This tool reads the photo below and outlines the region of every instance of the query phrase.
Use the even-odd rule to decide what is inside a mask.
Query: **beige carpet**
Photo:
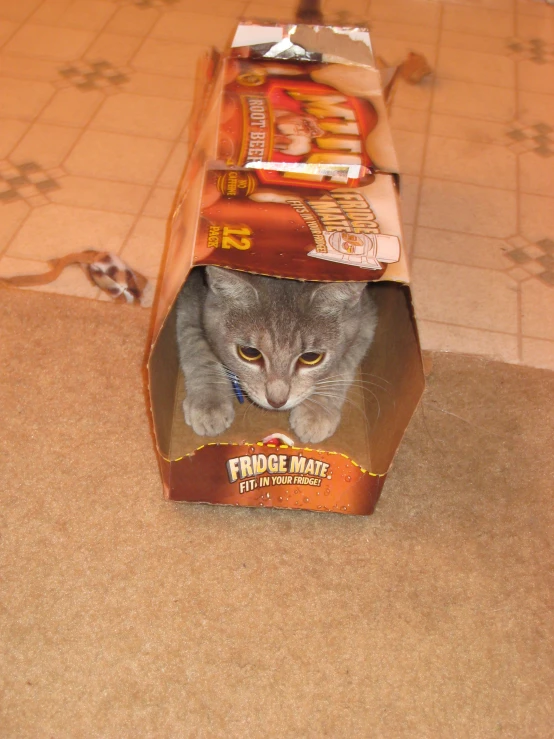
[[[149,316],[139,309],[42,294],[0,291],[1,605],[1,682],[0,733],[1,738],[282,738],[544,738],[553,736],[552,569],[549,535],[552,529],[554,374],[458,356],[435,355],[425,402],[412,423],[374,517],[359,518],[307,513],[213,508],[163,502],[145,409],[141,369]]]

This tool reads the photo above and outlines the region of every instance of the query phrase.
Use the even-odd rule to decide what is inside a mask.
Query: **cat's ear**
[[[211,266],[206,266],[206,273],[208,285],[212,292],[220,298],[228,301],[240,303],[253,302],[257,297],[257,292],[246,273],[242,273],[227,269]]]
[[[338,283],[325,283],[316,287],[312,295],[311,301],[320,311],[333,313],[338,310],[347,309],[352,309],[358,304],[367,285],[365,282],[340,282]]]

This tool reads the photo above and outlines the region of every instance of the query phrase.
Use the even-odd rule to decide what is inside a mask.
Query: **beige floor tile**
[[[455,4],[471,7],[486,8],[507,12],[513,10],[511,0],[456,0]],[[449,2],[452,0],[446,0]]]
[[[293,22],[295,17],[295,9],[293,5],[288,5],[284,3],[276,3],[268,4],[257,1],[247,3],[244,18],[253,19],[257,21],[272,21]]]
[[[92,284],[80,267],[71,265],[67,267],[54,282],[32,288],[17,288],[59,294],[64,294],[69,296],[95,299],[99,297],[100,289]],[[5,256],[0,261],[0,276],[7,277],[22,275],[42,274],[50,269],[44,261],[24,259]]]
[[[174,140],[180,133],[190,114],[192,102],[173,100],[157,97],[144,96],[126,93],[122,93],[107,98],[103,103],[90,124],[91,129]]]
[[[176,194],[176,189],[172,188],[157,187],[151,195],[143,210],[143,215],[169,220],[172,213]]]
[[[410,23],[417,25],[438,26],[440,17],[440,6],[436,3],[419,0],[371,0],[370,7],[370,15],[372,19],[404,23]]]
[[[139,219],[120,256],[133,268],[150,278],[157,278],[166,241],[168,224],[166,219],[144,216]]]
[[[525,193],[530,193],[548,196],[554,199],[554,164],[551,158],[544,158],[532,152],[527,152],[519,156],[520,174],[520,190]]]
[[[99,31],[115,12],[114,4],[105,0],[71,0],[71,2],[45,3],[33,14],[31,22],[69,28]]]
[[[513,279],[517,282],[522,282],[531,279],[530,274],[524,269],[520,267],[514,267],[508,270],[504,273]]]
[[[9,256],[46,260],[91,247],[98,250],[118,251],[127,235],[134,220],[134,215],[108,213],[100,210],[86,209],[55,204],[51,204],[33,210],[31,214],[10,245],[7,252]]]
[[[522,334],[526,337],[544,339],[554,341],[554,287],[545,285],[535,279],[522,284],[521,289]]]
[[[507,39],[504,37],[495,37],[478,35],[471,33],[461,33],[457,31],[447,30],[443,30],[441,34],[441,48],[455,48],[470,51],[498,55],[506,54],[507,50]]]
[[[523,15],[532,15],[544,18],[549,13],[549,9],[546,3],[540,2],[536,0],[516,0],[516,9],[518,14]]]
[[[13,162],[20,163],[27,161],[38,161],[42,167],[49,169],[61,165],[66,156],[74,145],[81,134],[81,129],[65,127],[44,123],[34,123],[26,135],[12,152],[10,157]]]
[[[481,355],[500,361],[514,363],[518,361],[518,346],[517,337],[512,335],[457,326],[419,319],[418,324],[422,348],[429,351],[442,351]]]
[[[50,85],[43,82],[35,82],[28,80],[17,80],[9,78],[0,78],[0,117],[27,120],[32,120],[37,116],[54,93],[54,88]]]
[[[391,126],[395,131],[410,131],[416,133],[425,134],[427,130],[428,119],[429,115],[427,111],[423,111],[405,108],[400,106],[395,103],[391,108],[389,118]]]
[[[504,255],[513,248],[501,240],[464,233],[427,228],[419,226],[416,230],[413,252],[414,256],[439,261],[480,268],[501,270],[507,268],[511,263]]]
[[[425,80],[417,85],[413,85],[400,81],[394,93],[393,105],[397,105],[409,109],[414,109],[420,111],[428,111],[431,105],[431,101],[433,85],[433,81],[429,80]]]
[[[534,92],[522,91],[518,93],[518,118],[522,121],[531,123],[552,121],[554,117],[554,95],[545,94]]]
[[[472,142],[493,144],[503,139],[506,133],[506,124],[492,121],[478,120],[462,117],[432,113],[430,119],[430,126],[429,133],[432,135],[459,139]]]
[[[517,334],[517,292],[513,281],[505,275],[494,271],[427,260],[415,257],[413,261],[412,271],[413,287],[416,312],[420,319],[485,330],[513,334]]]
[[[150,190],[149,186],[67,175],[59,179],[60,189],[49,193],[50,200],[59,204],[116,212],[135,214],[139,212],[147,197]]]
[[[235,18],[243,17],[247,17],[244,11],[247,4],[247,0],[203,0],[202,4],[196,0],[186,0],[179,4],[178,9],[182,7],[185,12],[197,12],[215,16],[223,16]],[[296,0],[291,0],[294,4]]]
[[[27,19],[41,4],[44,0],[18,0],[18,2],[11,2],[4,0],[0,4],[0,18],[16,22],[21,22]]]
[[[106,60],[115,66],[127,66],[142,42],[142,38],[133,36],[104,32],[102,32],[92,44],[88,48],[85,55],[86,59],[91,61],[102,60]]]
[[[164,164],[171,149],[171,143],[160,140],[98,131],[86,131],[64,164],[65,168],[70,174],[142,184],[153,184]]]
[[[429,136],[427,144],[424,173],[428,177],[448,179],[480,185],[500,188],[517,189],[517,159],[515,154],[505,147],[456,139],[433,136]]]
[[[550,41],[554,40],[554,22],[552,14],[552,8],[543,6],[543,12],[542,16],[530,16],[526,14],[517,14],[516,36],[524,39],[539,38]]]
[[[219,46],[230,41],[236,25],[235,19],[227,17],[215,17],[199,13],[177,12],[167,12],[161,16],[150,33],[151,38],[171,40],[198,44]]]
[[[281,4],[283,8],[295,11],[298,3],[294,0],[282,0]],[[262,6],[267,9],[271,9],[275,4],[272,0],[254,0],[257,4]],[[352,2],[359,2],[359,0],[346,0],[344,6],[348,9],[352,7]],[[187,0],[186,5],[188,5],[187,10],[193,10],[190,6],[190,1],[192,0]],[[246,16],[248,18],[248,6]]]
[[[554,71],[552,65],[541,65],[528,60],[523,60],[518,63],[518,88],[522,90],[533,92],[544,93],[554,96]],[[554,97],[552,99],[551,114],[554,118]]]
[[[418,200],[420,189],[420,178],[412,175],[403,175],[401,179],[400,188],[401,212],[403,225],[410,225],[414,223],[416,215]]]
[[[433,112],[440,113],[486,119],[486,120],[509,121],[515,117],[515,92],[510,89],[461,81],[437,79],[435,86],[435,93],[433,101]]]
[[[398,40],[386,37],[378,36],[372,36],[372,44],[375,55],[382,58],[387,64],[392,65],[401,63],[410,52],[416,52],[424,56],[430,65],[434,67],[437,51],[437,45],[405,40]],[[422,85],[411,86],[405,85],[414,89],[420,88]],[[428,86],[428,83],[423,84]]]
[[[82,128],[88,124],[101,104],[105,99],[103,92],[92,90],[84,92],[74,87],[67,87],[56,92],[51,101],[42,112],[40,116],[41,122],[77,127]]]
[[[357,20],[367,21],[369,16],[368,9],[369,4],[368,0],[322,0],[322,6],[323,14],[326,19],[338,18],[342,18],[344,14],[348,14],[347,17]],[[297,6],[297,2],[290,3],[293,7]]]
[[[180,42],[166,41],[155,39],[147,39],[132,60],[132,65],[135,69],[156,74],[195,79],[197,62],[201,54],[205,54],[208,48],[195,44],[184,45]]]
[[[24,201],[17,201],[7,204],[2,204],[0,212],[0,254],[4,251],[10,241],[29,215],[31,211],[29,206]]]
[[[416,25],[411,23],[393,22],[382,20],[374,20],[371,25],[371,39],[386,38],[393,40],[409,42],[410,44],[417,43],[432,45],[437,43],[439,31],[438,26],[432,25]]]
[[[410,262],[413,254],[413,243],[414,227],[412,224],[402,223],[403,248],[408,256],[409,263]]]
[[[57,20],[71,8],[75,0],[44,0],[29,18],[29,22],[33,23],[38,23],[48,25],[57,25]]]
[[[520,233],[530,241],[534,242],[546,238],[554,238],[554,198],[550,198],[536,195],[525,194],[521,194],[520,199]]]
[[[18,23],[8,20],[3,20],[0,16],[0,46],[3,44],[14,34],[18,27]]]
[[[554,370],[554,341],[549,341],[537,339],[525,338],[522,339],[522,362],[527,365],[547,369]]]
[[[400,171],[401,174],[420,175],[423,161],[423,154],[425,143],[425,135],[408,131],[396,130],[394,133],[394,141],[395,147],[399,161]]]
[[[8,119],[0,120],[0,159],[6,158],[11,151],[29,128],[29,123],[21,121]]]
[[[418,220],[418,225],[466,233],[501,238],[512,236],[516,231],[516,196],[515,192],[435,179],[424,178],[422,189]]]
[[[515,84],[515,62],[511,59],[504,56],[461,49],[450,48],[442,46],[439,52],[436,70],[437,76],[449,79],[458,80],[502,87],[513,88]]]
[[[443,23],[443,29],[457,32],[494,37],[506,38],[514,36],[515,29],[514,14],[510,12],[506,12],[485,8],[445,4],[444,8]]]
[[[87,31],[74,29],[58,28],[30,23],[21,27],[20,29],[6,45],[4,49],[6,53],[63,61],[79,57],[83,54],[94,38],[94,33]]]
[[[195,84],[193,78],[187,79],[180,77],[176,77],[154,74],[143,72],[135,72],[129,77],[129,82],[122,85],[122,89],[130,93],[160,97],[172,100],[193,100],[195,92]]]
[[[171,156],[159,178],[157,185],[163,187],[176,189],[182,177],[188,157],[188,146],[185,142],[177,144],[171,153]]]
[[[58,61],[33,58],[7,54],[3,52],[0,55],[0,74],[5,77],[9,77],[17,79],[27,79],[35,81],[39,81],[52,82],[58,79],[60,65]]]
[[[105,29],[108,32],[117,34],[141,36],[146,36],[160,17],[160,13],[158,9],[154,7],[149,8],[135,5],[127,5],[119,8],[110,20]]]

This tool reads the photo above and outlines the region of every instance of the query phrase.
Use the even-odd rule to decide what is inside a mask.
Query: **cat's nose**
[[[282,407],[286,402],[286,400],[281,401],[277,401],[272,399],[268,397],[267,400],[269,404],[270,405],[274,408],[277,409]]]
[[[273,408],[276,409],[283,407],[287,402],[290,390],[290,386],[286,382],[281,379],[269,379],[266,385],[266,396],[268,404]]]

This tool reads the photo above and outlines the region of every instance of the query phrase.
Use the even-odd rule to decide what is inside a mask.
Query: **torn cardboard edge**
[[[268,158],[246,168],[240,159],[223,163],[220,151],[225,121],[224,104],[229,95],[238,95],[239,110],[249,111],[248,97],[269,99],[268,132],[275,123],[270,97],[274,82],[252,68],[259,58],[245,59],[243,48],[239,55],[213,65],[216,72],[208,85],[211,97],[197,106],[202,122],[180,191],[156,313],[156,330],[149,361],[149,381],[153,419],[166,498],[218,504],[291,508],[364,514],[372,512],[402,436],[424,388],[421,356],[406,273],[395,277],[390,265],[385,265],[374,289],[381,316],[374,342],[360,370],[385,380],[387,390],[377,398],[353,385],[350,391],[359,406],[354,416],[345,409],[338,432],[315,449],[297,442],[291,445],[281,440],[291,434],[285,413],[266,414],[252,405],[244,416],[248,423],[235,423],[218,438],[197,437],[184,422],[181,407],[185,392],[177,360],[174,300],[190,270],[206,263],[263,273],[255,261],[256,248],[247,247],[248,261],[242,265],[235,259],[221,261],[225,251],[218,220],[233,212],[242,214],[238,220],[255,235],[258,225],[247,222],[256,208],[240,197],[238,178],[245,177],[242,186],[247,198],[268,186],[263,181],[266,164],[274,161],[270,150]],[[310,78],[312,100],[327,105],[331,93],[355,108],[354,94],[375,101],[381,136],[375,146],[376,159],[395,161],[378,70],[374,67],[320,63],[317,70],[309,60],[298,71],[300,78],[312,68],[318,79]],[[290,258],[305,270],[285,275],[276,266],[264,274],[306,280],[308,259],[310,236]],[[249,138],[243,113],[232,113],[226,135],[239,144]],[[357,270],[355,277],[337,271],[343,267],[319,259],[308,270],[329,269],[328,280],[364,279]],[[310,209],[323,191],[337,204],[332,192],[363,192],[357,188],[325,182],[325,173]],[[279,166],[280,170],[296,178],[294,192],[306,194],[313,186],[304,172]],[[282,182],[273,182],[268,209],[289,205],[270,200],[284,191]],[[275,253],[271,227],[263,239],[265,256]],[[308,233],[306,217],[298,207],[295,213],[305,219],[293,230]],[[268,59],[261,63],[273,65],[273,73],[278,79],[279,65],[292,63]],[[317,131],[314,144],[302,161],[320,150]],[[294,85],[280,85],[277,78],[278,100]],[[359,140],[365,148],[371,146],[371,135]],[[396,195],[389,202],[398,219]],[[275,26],[271,42],[283,30]],[[311,278],[322,280],[321,273],[313,272]],[[363,86],[370,79],[371,94]],[[396,178],[396,166],[388,176]],[[263,440],[275,438],[275,445]],[[295,64],[285,69],[289,75]]]

